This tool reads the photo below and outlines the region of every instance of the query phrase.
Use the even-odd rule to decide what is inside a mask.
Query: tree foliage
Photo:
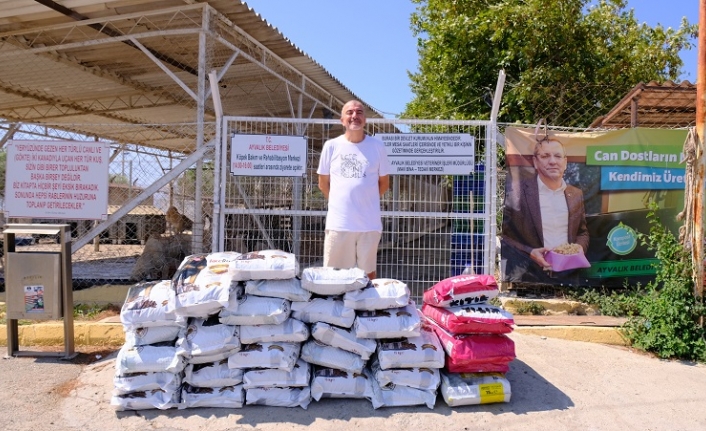
[[[681,49],[691,49],[696,27],[683,18],[680,28],[674,29],[638,23],[632,10],[628,10],[626,0],[411,0],[418,5],[411,19],[411,28],[418,38],[419,70],[409,75],[414,98],[406,107],[405,117],[475,119],[489,118],[490,105],[500,69],[504,69],[507,77],[499,121],[532,123],[543,117],[551,123],[566,126],[587,126],[596,116],[614,105],[630,89],[640,82],[676,80],[683,64],[678,54]]]

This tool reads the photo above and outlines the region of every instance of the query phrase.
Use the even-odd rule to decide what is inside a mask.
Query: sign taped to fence
[[[684,207],[685,170],[683,148],[687,130],[634,128],[624,130],[593,132],[551,132],[544,138],[536,136],[534,129],[509,127],[505,129],[506,145],[506,175],[501,242],[502,281],[559,285],[620,287],[653,281],[659,261],[654,252],[641,243],[638,235],[650,233],[650,212],[659,217],[660,223],[677,236],[680,226],[675,217]],[[541,249],[552,270],[548,271],[530,257],[530,252]],[[651,202],[657,205],[654,212],[647,206]],[[560,199],[554,197],[558,191]],[[581,265],[576,264],[584,257]]]
[[[5,202],[6,217],[23,217],[43,219],[101,220],[107,219],[108,192],[109,144],[99,142],[14,140],[7,144],[7,164]]]
[[[399,175],[467,175],[473,173],[474,169],[475,140],[472,135],[463,133],[453,134],[433,134],[396,133],[394,134],[383,133],[374,135],[384,143],[392,169],[392,174]]]
[[[233,176],[267,176],[300,177],[306,175],[306,160],[307,142],[305,136],[259,135],[253,135],[237,134],[232,136],[231,145],[231,153],[230,170]]]

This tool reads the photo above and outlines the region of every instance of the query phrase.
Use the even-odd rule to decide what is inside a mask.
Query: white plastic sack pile
[[[501,373],[484,373],[480,374],[466,373],[450,373],[446,371],[442,371],[441,376],[441,387],[440,391],[445,402],[451,407],[458,406],[483,404],[505,402],[509,402],[511,397],[511,387],[509,382]]]
[[[305,341],[309,338],[310,332],[308,326],[299,320],[293,318],[289,318],[280,324],[268,325],[244,325],[240,326],[240,337],[241,343],[248,344],[262,342],[283,342],[300,343]]]
[[[355,310],[377,310],[403,307],[410,301],[410,292],[406,284],[398,280],[386,278],[373,279],[368,286],[359,290],[346,292],[343,297],[344,305]]]
[[[189,324],[182,334],[177,342],[177,352],[182,355],[188,358],[188,362],[192,364],[214,362],[226,358],[231,354],[240,350],[241,345],[237,326],[229,325],[220,323],[217,315],[213,315],[206,319],[200,318],[191,318]]]
[[[303,288],[311,292],[324,296],[330,296],[341,295],[347,292],[361,289],[368,285],[369,279],[363,270],[359,268],[342,269],[327,267],[310,267],[303,270],[301,282]]]
[[[312,325],[311,331],[312,337],[322,343],[348,351],[357,354],[364,360],[368,360],[377,348],[378,342],[373,339],[359,338],[353,328],[349,329],[333,326],[323,322],[317,322]]]
[[[239,281],[256,280],[291,279],[297,276],[299,271],[299,266],[294,254],[285,252],[281,250],[263,250],[259,251],[255,251],[241,255],[231,263],[234,279]]]
[[[311,395],[314,400],[318,401],[323,398],[372,398],[373,394],[372,389],[372,385],[369,378],[362,374],[349,372],[334,368],[320,367],[316,366],[313,378],[311,382]]]
[[[299,356],[301,349],[301,343],[281,343],[261,342],[263,343],[243,344],[240,351],[235,353],[228,358],[228,366],[231,368],[274,368],[292,371]]]
[[[262,369],[252,369],[245,372],[243,376],[243,388],[248,389],[259,387],[308,387],[311,376],[311,366],[302,359],[298,359],[291,371],[270,368]]]
[[[445,363],[445,352],[435,332],[429,326],[425,325],[421,327],[420,336],[403,338],[392,340],[381,340],[377,352],[377,358],[382,369],[399,368],[443,368]]]
[[[181,391],[181,402],[179,405],[179,409],[203,407],[228,408],[242,408],[245,400],[245,394],[242,385],[218,387],[196,387],[188,384],[184,384]]]
[[[302,388],[251,388],[246,391],[246,405],[261,405],[283,407],[301,407],[306,410],[311,401],[311,394],[309,386]]]
[[[295,278],[290,279],[276,280],[249,280],[245,282],[245,293],[258,296],[282,298],[292,301],[308,301],[311,297],[311,292],[302,288],[300,279]]]
[[[374,338],[378,339],[387,338],[414,337],[420,335],[421,318],[413,301],[411,301],[404,307],[394,309],[367,311],[358,311],[354,323],[354,327],[358,337],[363,338]]]
[[[159,390],[172,393],[176,392],[181,385],[182,381],[181,374],[177,373],[163,372],[151,372],[149,373],[135,373],[122,375],[116,374],[113,379],[114,388],[113,395],[126,395],[133,392],[145,392],[153,390]]]
[[[403,406],[426,405],[429,409],[433,409],[435,405],[437,394],[435,390],[421,390],[407,386],[390,384],[384,387],[380,386],[370,370],[366,368],[365,373],[372,385],[373,395],[370,400],[374,409],[385,407],[398,407]]]
[[[345,328],[350,328],[353,324],[356,317],[355,310],[345,306],[342,300],[335,297],[330,297],[326,298],[314,298],[310,301],[306,302],[291,302],[292,317],[307,323],[323,322]]]
[[[282,298],[262,297],[247,294],[237,300],[231,300],[226,307],[220,310],[219,315],[221,323],[232,325],[274,325],[282,323],[289,317],[291,310],[290,305],[290,301]],[[236,306],[233,301],[238,301]]]
[[[324,344],[318,341],[311,340],[303,344],[301,351],[301,358],[309,363],[325,367],[336,368],[345,371],[360,374],[367,362],[356,354],[339,348]]]
[[[204,317],[214,314],[227,305],[232,290],[236,288],[237,283],[233,283],[233,276],[222,262],[227,256],[233,259],[240,255],[236,253],[215,253],[216,259],[207,254],[197,254],[188,256],[183,260],[172,279],[172,284],[176,294],[175,302],[177,315],[193,317]],[[208,266],[209,258],[213,259],[214,265],[210,267]]]
[[[177,354],[177,349],[172,345],[151,345],[131,347],[124,345],[118,353],[115,364],[117,375],[124,375],[134,373],[164,372],[177,373],[183,372],[186,362],[183,356]]]
[[[427,391],[434,391],[439,387],[440,381],[440,370],[437,368],[402,368],[382,369],[378,361],[373,360],[370,365],[371,372],[381,388],[390,385],[400,385]]]
[[[185,367],[183,381],[193,386],[202,387],[215,387],[234,386],[242,383],[243,379],[243,370],[229,368],[227,358],[219,361],[201,364],[189,364]]]
[[[153,390],[133,392],[127,394],[115,395],[111,396],[111,405],[117,411],[135,410],[158,409],[165,410],[170,408],[179,407],[180,395],[179,390],[173,392],[169,392],[158,389]]]
[[[175,312],[175,293],[169,280],[161,280],[163,281],[141,282],[129,288],[126,299],[121,309],[120,316],[125,331],[148,327],[171,326],[185,326],[186,322],[185,318],[177,316]]]

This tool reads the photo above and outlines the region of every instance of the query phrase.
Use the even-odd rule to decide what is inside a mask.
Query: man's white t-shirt
[[[330,186],[328,208],[325,228],[328,230],[361,232],[382,231],[379,189],[379,177],[389,175],[390,167],[384,145],[380,140],[366,135],[363,141],[353,144],[342,135],[336,138],[326,141],[323,147],[317,174],[330,176]]]

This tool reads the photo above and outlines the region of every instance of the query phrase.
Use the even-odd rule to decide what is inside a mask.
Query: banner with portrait
[[[632,285],[652,281],[656,272],[654,252],[639,243],[637,233],[649,233],[648,204],[655,201],[661,222],[677,235],[680,224],[675,220],[684,205],[685,166],[683,162],[683,146],[687,136],[687,130],[675,130],[636,128],[613,131],[570,133],[508,127],[505,132],[507,173],[502,225],[500,229],[502,279],[507,282],[600,287],[622,287],[626,282]],[[550,178],[558,176],[564,181],[558,190]],[[566,238],[565,243],[557,247],[558,238]]]

